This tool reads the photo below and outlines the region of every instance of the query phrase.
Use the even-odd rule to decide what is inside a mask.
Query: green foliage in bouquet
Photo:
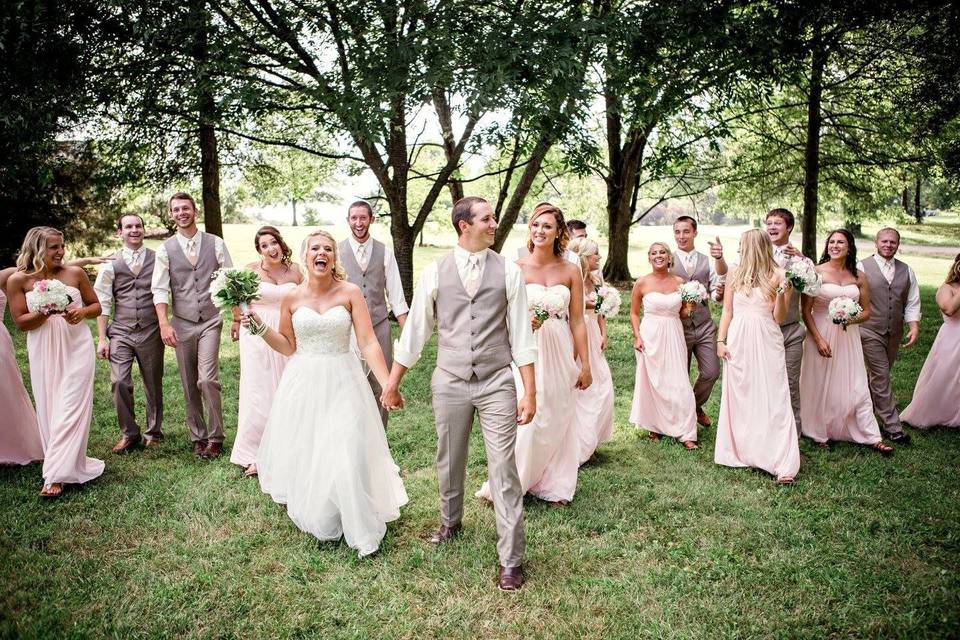
[[[242,313],[246,313],[248,309],[248,304],[260,298],[259,288],[261,281],[257,273],[247,268],[224,268],[214,274],[210,288],[210,294],[214,305],[222,312],[228,311],[235,307],[239,307]]]

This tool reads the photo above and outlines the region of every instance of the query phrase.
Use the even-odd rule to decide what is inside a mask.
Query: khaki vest
[[[905,263],[894,259],[895,270],[893,280],[888,283],[874,257],[871,256],[862,262],[870,290],[870,319],[859,326],[881,335],[901,336],[903,331],[904,314],[910,289],[909,269]]]
[[[438,261],[438,290],[435,305],[438,333],[437,367],[463,380],[469,380],[474,376],[483,379],[511,364],[512,354],[506,320],[507,306],[504,258],[491,250],[487,250],[483,276],[478,290],[473,299],[469,297],[461,281],[453,251]]]
[[[151,290],[151,284],[155,261],[155,251],[145,248],[142,266],[139,274],[135,275],[122,257],[122,252],[116,253],[112,261],[114,275],[113,284],[114,309],[112,321],[109,328],[110,336],[116,332],[129,333],[139,329],[156,327],[158,323]]]
[[[203,322],[217,316],[219,312],[212,302],[209,292],[209,288],[213,275],[220,267],[216,257],[215,244],[216,236],[202,232],[197,232],[202,236],[197,264],[192,267],[175,236],[169,238],[163,245],[168,253],[171,290],[173,298],[173,316],[183,320],[196,323]]]
[[[350,282],[360,287],[366,301],[373,325],[377,325],[388,318],[388,309],[385,296],[386,276],[384,265],[385,247],[381,242],[371,239],[366,271],[362,270],[356,259],[351,242],[347,240],[340,241],[338,249],[340,258]]]
[[[683,278],[684,282],[695,280],[700,282],[709,293],[710,289],[710,271],[709,258],[702,253],[696,252],[695,255],[697,260],[696,265],[692,274],[688,274],[680,258],[675,253],[673,267],[671,272]],[[686,326],[699,326],[712,321],[709,305],[709,301],[705,304],[697,304],[692,315],[683,321]]]

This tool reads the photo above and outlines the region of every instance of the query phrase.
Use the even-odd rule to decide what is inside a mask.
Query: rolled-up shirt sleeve
[[[385,247],[384,258],[384,265],[386,280],[386,287],[387,299],[394,315],[398,317],[408,313],[409,309],[405,298],[398,266],[393,251]]]
[[[514,263],[507,261],[505,265],[505,278],[507,301],[507,328],[510,340],[512,356],[515,365],[519,367],[536,363],[538,353],[537,344],[532,331],[525,284],[522,272]]]
[[[169,304],[170,300],[170,287],[169,258],[165,246],[161,245],[157,249],[155,253],[155,261],[151,285],[154,304]]]
[[[921,307],[920,290],[916,276],[912,268],[908,267],[908,271],[910,283],[907,300],[904,313],[904,321],[908,323],[911,322],[919,322],[921,318]]]
[[[394,348],[394,360],[408,369],[413,367],[419,359],[425,344],[432,334],[436,324],[435,304],[438,287],[438,277],[437,262],[426,265],[422,273],[419,284],[415,291],[402,332]]]
[[[112,285],[115,275],[112,262],[105,262],[100,268],[93,287],[101,307],[101,315],[109,317],[112,313],[114,299]]]
[[[233,265],[231,257],[223,239],[219,237],[215,237],[215,252],[217,261],[221,268],[231,268]]]

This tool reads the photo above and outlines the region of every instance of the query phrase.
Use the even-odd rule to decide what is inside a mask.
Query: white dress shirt
[[[910,281],[907,300],[904,312],[904,321],[908,323],[911,322],[919,322],[921,318],[921,306],[919,285],[913,269],[904,263],[908,271],[909,283]],[[895,272],[895,265],[894,260],[887,260],[878,254],[874,254],[871,258],[875,260],[882,274],[891,281]],[[862,260],[856,265],[859,270],[864,271]]]
[[[717,301],[718,287],[724,283],[725,277],[719,275],[716,271],[714,264],[714,260],[708,255],[702,254],[695,249],[692,251],[686,252],[678,248],[674,252],[674,259],[680,261],[689,276],[695,270],[698,260],[698,255],[705,255],[708,261],[710,277],[709,278],[709,294],[712,300]],[[692,260],[692,266],[688,264],[688,260]]]
[[[386,299],[394,315],[398,317],[408,313],[409,309],[405,299],[399,270],[394,253],[389,246],[384,245],[384,268],[386,279]],[[360,249],[362,245],[365,254],[365,258],[368,262],[373,249],[372,238],[368,236],[367,242],[359,243],[351,234],[349,238],[350,245],[358,264],[362,264]]]
[[[112,286],[115,273],[112,259],[100,265],[94,286],[94,290],[101,305],[102,311],[101,315],[109,317],[112,313],[114,298]],[[121,257],[127,266],[132,268],[137,260],[142,268],[146,255],[146,248],[142,246],[135,251],[125,246],[121,251]]]
[[[156,250],[154,271],[151,285],[153,296],[154,304],[169,304],[170,292],[169,257],[165,247],[162,243]],[[228,268],[233,266],[231,258],[223,240],[217,236],[212,236],[214,240],[215,255],[220,268]],[[188,244],[191,240],[195,240],[194,252],[198,257],[200,252],[202,235],[200,231],[191,238],[187,238],[178,232],[174,235],[185,255],[189,255],[188,250]]]
[[[439,286],[438,261],[434,261],[425,267],[418,286],[415,290],[409,313],[401,335],[394,348],[394,360],[409,369],[419,360],[423,347],[432,334],[436,323],[435,305]],[[507,260],[505,264],[505,279],[507,303],[507,315],[506,322],[514,365],[519,367],[537,362],[537,346],[532,331],[523,273],[517,265]],[[471,254],[456,245],[453,250],[459,276],[464,283],[468,274],[468,265]],[[486,251],[479,253],[481,279],[485,267]]]

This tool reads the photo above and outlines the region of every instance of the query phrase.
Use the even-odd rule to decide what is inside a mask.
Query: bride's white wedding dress
[[[288,515],[299,528],[322,540],[336,540],[343,536],[350,547],[357,549],[361,557],[376,551],[386,531],[386,523],[398,519],[400,507],[409,501],[397,468],[391,456],[378,410],[359,360],[350,347],[352,320],[347,308],[338,305],[321,314],[308,307],[299,307],[291,317],[298,348],[287,364],[276,392],[257,458],[257,467],[262,490],[279,503],[287,505]]]

